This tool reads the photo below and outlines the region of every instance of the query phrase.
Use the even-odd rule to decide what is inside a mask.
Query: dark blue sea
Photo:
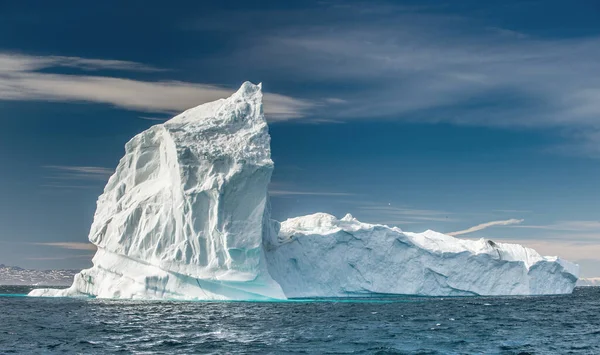
[[[577,288],[572,295],[533,297],[488,297],[426,298],[408,297],[356,299],[308,300],[272,303],[262,302],[208,302],[124,301],[89,299],[59,299],[22,297],[32,288],[0,286],[0,348],[1,354],[223,354],[485,354],[600,354],[600,287]]]

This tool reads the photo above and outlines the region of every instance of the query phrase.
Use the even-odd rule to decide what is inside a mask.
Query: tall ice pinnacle
[[[266,121],[263,114],[261,86],[246,82],[230,98],[204,104],[186,111],[163,124],[156,125],[134,137],[125,145],[125,154],[98,200],[89,240],[98,247],[93,267],[78,274],[72,287],[58,295],[87,295],[111,298],[260,299],[285,298],[279,285],[272,280],[267,271],[262,248],[263,219],[268,219],[265,209],[267,202],[267,188],[273,169],[270,153],[270,138]],[[51,290],[38,290],[40,294],[56,292]]]

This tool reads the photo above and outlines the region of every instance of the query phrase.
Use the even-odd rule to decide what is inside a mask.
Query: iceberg
[[[556,257],[543,257],[533,250],[520,245],[459,239],[431,231],[420,233],[404,232],[396,227],[363,223],[348,215],[341,219],[322,213],[290,219],[281,223],[271,220],[267,189],[274,167],[270,151],[270,137],[263,111],[261,86],[246,82],[231,97],[204,104],[186,111],[137,135],[126,144],[125,153],[99,199],[88,239],[98,247],[92,267],[77,274],[71,287],[63,290],[49,289],[34,289],[29,296],[56,296],[143,299],[216,300],[274,300],[291,298],[365,296],[375,294],[397,294],[434,296],[457,295],[531,295],[571,293],[577,279],[578,266]]]
[[[30,295],[91,296],[106,298],[167,299],[285,299],[281,288],[268,274],[262,244],[263,220],[268,220],[267,191],[274,165],[270,155],[270,140],[267,123],[263,115],[261,86],[246,82],[231,97],[192,108],[164,123],[156,125],[134,137],[125,145],[125,153],[98,200],[89,239],[98,249],[93,259],[93,267],[76,275],[72,286],[65,290],[33,290]]]
[[[290,219],[274,226],[279,229],[276,238],[269,239],[266,244],[267,257],[270,274],[281,286],[286,296],[295,298],[365,296],[376,294],[391,294],[433,296],[500,295],[537,295],[571,293],[577,280],[578,266],[556,257],[543,257],[534,250],[520,245],[495,242],[488,240],[471,240],[459,239],[429,230],[422,233],[403,232],[400,228],[382,225],[362,223],[349,214],[340,220],[324,212]]]

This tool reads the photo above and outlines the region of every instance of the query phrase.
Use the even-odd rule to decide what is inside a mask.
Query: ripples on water
[[[481,353],[490,354],[542,354],[571,353],[600,354],[600,287],[576,288],[572,296],[522,297],[419,298],[411,297],[355,300],[301,301],[272,303],[234,302],[156,302],[34,298],[1,296],[0,301],[0,353],[47,354],[79,353],[90,354],[123,353],[212,353],[216,354],[229,353],[365,353],[394,354],[398,353],[447,354]],[[0,286],[0,294],[28,293],[28,288]]]

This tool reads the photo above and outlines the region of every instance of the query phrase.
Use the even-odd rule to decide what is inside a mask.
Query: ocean
[[[499,354],[600,354],[600,287],[575,288],[573,295],[521,297],[374,297],[363,299],[298,300],[283,302],[190,302],[31,298],[22,296],[33,287],[0,286],[0,354],[227,354]]]

